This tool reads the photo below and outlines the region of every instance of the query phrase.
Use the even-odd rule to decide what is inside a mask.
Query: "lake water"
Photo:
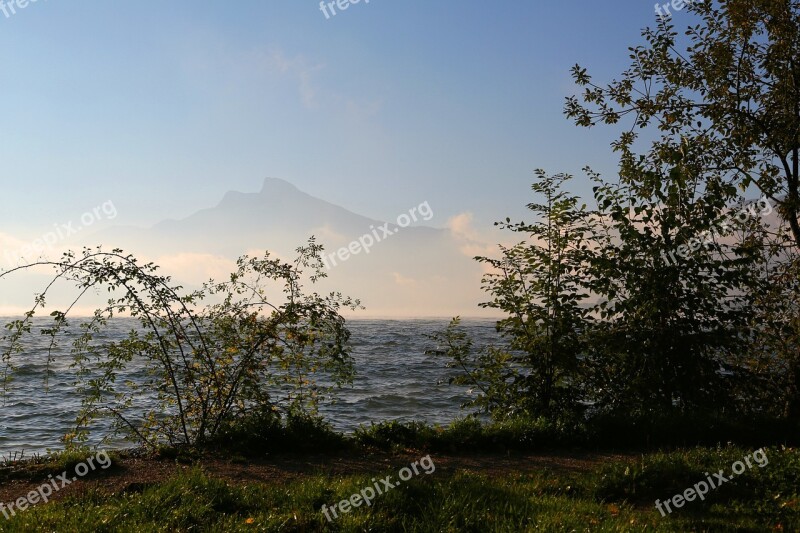
[[[448,385],[448,379],[456,372],[445,368],[446,358],[425,354],[425,350],[436,349],[435,342],[426,336],[445,328],[448,319],[413,320],[355,320],[347,322],[352,332],[351,345],[357,373],[353,386],[340,390],[337,404],[321,407],[321,413],[338,430],[351,431],[360,425],[385,420],[415,420],[444,424],[465,413],[459,407],[468,397],[465,388]],[[26,352],[17,358],[18,368],[3,406],[0,402],[0,457],[24,451],[26,455],[60,448],[60,438],[71,429],[81,401],[72,388],[73,378],[68,369],[71,359],[67,352],[58,355],[53,368],[57,375],[50,377],[50,390],[45,394],[43,384],[48,338],[40,335],[31,335],[26,338]],[[465,320],[461,323],[469,330],[478,345],[497,341],[497,335],[492,320]],[[95,338],[119,339],[133,326],[129,320],[115,319],[104,335]],[[0,320],[4,324],[9,320]]]

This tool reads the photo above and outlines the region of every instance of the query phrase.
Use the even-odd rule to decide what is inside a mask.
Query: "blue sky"
[[[226,190],[257,191],[266,175],[283,178],[309,193],[368,216],[388,220],[427,200],[437,215],[429,224],[444,226],[449,217],[470,211],[479,227],[508,216],[524,215],[533,168],[578,173],[586,163],[607,174],[614,171],[616,159],[608,147],[614,130],[577,128],[561,114],[565,97],[574,92],[568,69],[579,62],[600,81],[616,76],[627,66],[627,47],[641,42],[640,29],[656,21],[650,2],[548,2],[363,1],[327,20],[316,1],[284,0],[252,1],[90,2],[39,0],[7,19],[0,13],[2,111],[0,115],[3,204],[0,216],[3,231],[29,237],[111,199],[118,210],[117,224],[149,225],[166,218],[180,218],[218,202]],[[579,180],[575,188],[586,194],[589,184]]]

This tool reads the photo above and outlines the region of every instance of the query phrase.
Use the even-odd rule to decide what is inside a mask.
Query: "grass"
[[[447,426],[431,426],[416,422],[402,422],[390,421],[359,428],[352,437],[356,445],[382,449],[393,449],[405,447],[435,451],[456,453],[464,450],[486,452],[494,452],[544,450],[571,448],[588,448],[588,438],[585,428],[576,423],[564,422],[555,422],[542,419],[534,420],[511,420],[484,424],[474,418],[464,418],[456,420]]]
[[[224,426],[206,448],[221,454],[233,454],[244,457],[261,458],[277,453],[309,453],[348,450],[355,453],[364,448],[391,450],[407,448],[437,452],[458,453],[462,451],[500,453],[518,451],[579,449],[584,450],[644,450],[715,446],[731,442],[755,448],[766,445],[800,446],[800,425],[795,421],[749,416],[745,418],[697,414],[650,414],[637,417],[600,416],[559,420],[521,418],[484,423],[472,417],[458,419],[446,426],[433,426],[418,422],[389,421],[360,427],[352,436],[336,432],[327,421],[319,417],[299,416],[278,417],[273,413],[257,413]],[[165,448],[160,451],[166,456],[192,455],[188,451]]]
[[[731,417],[725,418],[709,415],[649,415],[638,418],[606,416],[583,420],[514,419],[483,424],[475,418],[459,419],[444,427],[427,425],[416,422],[385,422],[358,429],[353,437],[356,445],[387,449],[408,447],[433,451],[456,452],[464,450],[488,452],[577,449],[590,450],[643,450],[714,446],[731,442],[755,448],[765,445],[780,445],[797,446],[800,442],[800,428],[797,423],[781,419],[759,419],[752,416],[743,421]]]
[[[655,498],[667,499],[706,478],[705,472],[731,469],[731,464],[754,451],[745,447],[693,448],[648,454],[636,459],[607,464],[584,472],[567,472],[553,469],[491,477],[470,472],[438,469],[429,475],[421,474],[378,497],[370,507],[360,506],[329,523],[320,511],[323,504],[330,506],[374,484],[373,479],[397,472],[377,469],[373,472],[339,476],[318,473],[290,481],[234,483],[212,477],[198,467],[181,471],[165,482],[134,492],[111,495],[96,490],[28,510],[5,522],[0,515],[0,531],[21,532],[50,531],[235,531],[409,531],[413,532],[558,531],[800,531],[799,483],[800,477],[800,452],[780,447],[765,449],[769,463],[762,468],[756,466],[711,494],[702,502],[695,500],[663,519],[654,506]]]
[[[8,481],[14,479],[32,479],[44,477],[50,474],[54,476],[63,472],[68,472],[72,476],[75,472],[75,468],[78,464],[86,462],[87,458],[94,457],[95,453],[87,449],[71,449],[52,453],[48,455],[39,455],[29,458],[22,457],[15,459],[8,458],[0,463],[0,482]],[[109,457],[112,466],[119,461],[119,454],[111,453]],[[95,468],[101,468],[97,464]]]

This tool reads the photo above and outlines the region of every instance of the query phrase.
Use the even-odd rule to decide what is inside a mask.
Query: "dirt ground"
[[[336,454],[302,455],[278,455],[264,460],[244,462],[218,458],[202,458],[195,464],[212,476],[238,485],[257,482],[269,484],[284,482],[315,474],[324,474],[332,477],[363,473],[390,473],[428,454],[409,450],[398,453],[374,453],[355,455]],[[438,471],[448,472],[465,471],[494,476],[524,473],[545,469],[567,472],[582,472],[590,470],[603,463],[628,457],[620,454],[588,453],[558,453],[522,455],[460,455],[430,454]],[[140,491],[150,485],[166,480],[181,469],[190,469],[192,465],[176,463],[175,459],[162,459],[125,456],[107,471],[97,470],[53,493],[52,501],[94,489],[110,495]],[[45,475],[39,479],[17,479],[0,483],[0,502],[12,502],[34,490],[48,480]]]

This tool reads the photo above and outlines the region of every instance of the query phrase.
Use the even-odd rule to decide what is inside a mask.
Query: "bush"
[[[229,422],[223,427],[210,446],[228,453],[237,453],[247,457],[261,457],[270,453],[305,452],[325,452],[346,449],[349,443],[345,436],[333,430],[329,423],[320,417],[300,414],[291,414],[283,418],[274,412],[252,414]]]
[[[360,427],[355,433],[354,438],[357,444],[384,449],[403,447],[454,453],[464,452],[521,451],[579,445],[587,443],[585,429],[575,423],[552,421],[544,418],[532,419],[518,418],[497,422],[483,423],[475,417],[467,417],[454,421],[446,427],[436,426],[428,426],[419,422],[384,422],[366,427]]]
[[[662,414],[654,413],[646,416],[614,415],[604,414],[596,415],[588,421],[589,442],[606,447],[621,449],[649,449],[698,446],[715,446],[719,444],[733,443],[743,446],[758,447],[764,445],[797,444],[800,439],[800,433],[798,425],[784,419],[750,416],[745,419],[710,413],[698,413],[688,414],[670,413]]]
[[[383,421],[377,424],[373,423],[368,427],[360,425],[354,433],[354,439],[357,444],[382,449],[390,449],[398,447],[410,447],[422,449],[430,446],[436,439],[436,433],[442,430],[438,427],[432,427],[420,422]]]
[[[248,417],[255,411],[313,415],[333,388],[352,381],[355,367],[348,346],[350,333],[340,312],[343,307],[357,309],[360,304],[335,292],[327,296],[304,293],[302,284],[306,277],[312,284],[325,275],[320,254],[322,249],[312,238],[293,263],[271,258],[268,252],[263,258],[240,257],[236,269],[225,282],[208,281],[198,290],[187,294],[168,277],[158,275],[156,264],[140,265],[135,258],[120,251],[85,250],[79,255],[68,253],[58,262],[45,261],[0,273],[0,279],[22,269],[52,266],[58,272],[48,288],[36,296],[33,308],[22,318],[6,325],[8,333],[0,338],[3,393],[8,388],[17,358],[25,355],[24,336],[32,333],[32,321],[37,310],[44,308],[48,290],[60,279],[74,282],[79,294],[68,310],[52,312],[53,325],[42,330],[50,342],[45,380],[51,375],[52,354],[58,353],[62,343],[70,343],[77,391],[83,403],[74,430],[65,440],[68,445],[87,441],[87,429],[98,416],[114,420],[114,429],[154,450],[163,444],[201,448],[223,428]],[[70,332],[67,314],[84,295],[103,288],[110,294],[107,305]],[[111,318],[127,313],[140,322],[124,339],[102,335]],[[130,367],[143,363],[146,379],[129,379]],[[330,385],[322,387],[314,378],[322,373]],[[146,401],[147,395],[154,395],[156,401]],[[281,291],[283,296],[275,298],[271,294]],[[215,302],[199,307],[203,300]]]

